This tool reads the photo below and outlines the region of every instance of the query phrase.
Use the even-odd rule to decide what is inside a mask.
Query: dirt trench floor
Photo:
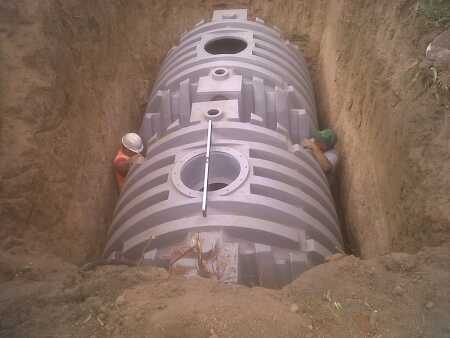
[[[395,338],[450,337],[450,245],[432,248],[426,248],[414,255],[395,253],[368,260],[361,260],[352,256],[343,256],[308,271],[292,284],[281,290],[272,290],[220,284],[208,279],[195,278],[186,280],[177,276],[170,276],[165,270],[145,267],[103,266],[90,271],[82,271],[77,267],[50,256],[29,254],[19,243],[11,243],[9,254],[2,256],[1,271],[13,275],[14,279],[2,284],[0,291],[0,337],[167,337],[301,337],[316,338],[389,337]]]

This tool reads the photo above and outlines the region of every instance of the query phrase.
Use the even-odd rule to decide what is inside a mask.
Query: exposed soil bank
[[[121,135],[137,126],[153,79],[168,48],[178,40],[179,35],[201,19],[208,17],[214,8],[228,6],[214,1],[135,1],[86,2],[70,1],[4,1],[1,5],[2,77],[1,98],[2,123],[1,146],[2,160],[1,237],[15,236],[32,238],[34,245],[40,245],[70,260],[78,262],[99,253],[117,194],[112,177],[110,164]],[[338,2],[321,1],[245,2],[228,2],[231,7],[249,7],[252,14],[280,27],[286,36],[301,46],[311,62],[322,120],[338,131],[341,159],[338,198],[353,250],[367,257],[397,249],[413,251],[426,244],[438,244],[449,235],[450,186],[447,145],[448,139],[447,123],[448,95],[436,96],[436,88],[425,84],[428,70],[421,65],[426,45],[438,31],[428,27],[425,18],[416,15],[414,1],[390,2],[342,1]]]
[[[349,232],[353,235],[352,247],[364,257],[396,250],[414,251],[424,245],[435,245],[449,239],[450,223],[450,206],[449,135],[449,92],[439,93],[436,86],[429,88],[430,73],[423,63],[424,52],[431,36],[425,34],[428,30],[422,17],[416,17],[415,2],[367,2],[363,7],[352,1],[345,1],[340,4],[329,7],[318,53],[317,89],[319,105],[325,122],[336,129],[340,137],[340,149],[342,157],[339,179],[340,191],[338,198]]]
[[[33,1],[3,1],[0,6],[1,18],[2,63],[1,114],[2,120],[1,147],[3,161],[1,165],[2,182],[1,215],[2,219],[1,238],[12,236],[25,237],[28,244],[41,246],[73,261],[81,261],[98,253],[101,249],[117,194],[112,174],[111,161],[118,146],[122,134],[137,127],[140,121],[146,95],[164,54],[185,28],[193,24],[203,14],[178,1],[180,7],[159,1],[135,1],[130,3],[121,1]]]
[[[256,12],[263,17],[267,16],[303,46],[313,65],[318,103],[323,123],[337,130],[341,159],[339,171],[339,191],[337,197],[350,236],[352,249],[366,257],[399,249],[413,251],[425,244],[435,244],[448,239],[450,228],[450,180],[448,142],[450,138],[448,126],[449,99],[448,92],[436,96],[437,88],[427,83],[430,73],[423,63],[426,46],[436,34],[425,18],[417,14],[417,1],[341,1],[337,2],[319,1],[291,2],[284,5],[258,8]]]

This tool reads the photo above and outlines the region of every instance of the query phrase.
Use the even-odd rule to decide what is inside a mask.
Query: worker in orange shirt
[[[119,191],[121,191],[126,177],[131,167],[135,164],[140,164],[145,159],[141,154],[144,148],[142,139],[138,134],[134,133],[128,133],[123,136],[121,141],[122,145],[117,154],[113,162],[116,180],[118,185]]]

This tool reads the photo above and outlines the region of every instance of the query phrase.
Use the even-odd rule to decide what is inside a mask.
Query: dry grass
[[[437,26],[446,26],[450,24],[450,0],[419,0],[417,4],[417,12],[422,15],[423,15],[433,22]]]

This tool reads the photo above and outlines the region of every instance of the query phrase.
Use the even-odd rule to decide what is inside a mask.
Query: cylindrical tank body
[[[183,35],[179,45],[170,50],[164,62],[149,99],[140,132],[147,146],[144,163],[131,170],[117,204],[104,253],[106,257],[121,257],[203,275],[212,275],[223,281],[280,288],[308,268],[319,263],[342,247],[342,240],[335,209],[327,179],[316,161],[308,151],[299,145],[317,125],[316,109],[312,84],[303,58],[295,46],[284,40],[277,29],[268,27],[260,20],[247,21],[247,10],[215,10],[211,22],[201,22],[191,31]],[[208,206],[206,218],[202,213],[205,155],[209,119],[213,124],[207,200]]]

